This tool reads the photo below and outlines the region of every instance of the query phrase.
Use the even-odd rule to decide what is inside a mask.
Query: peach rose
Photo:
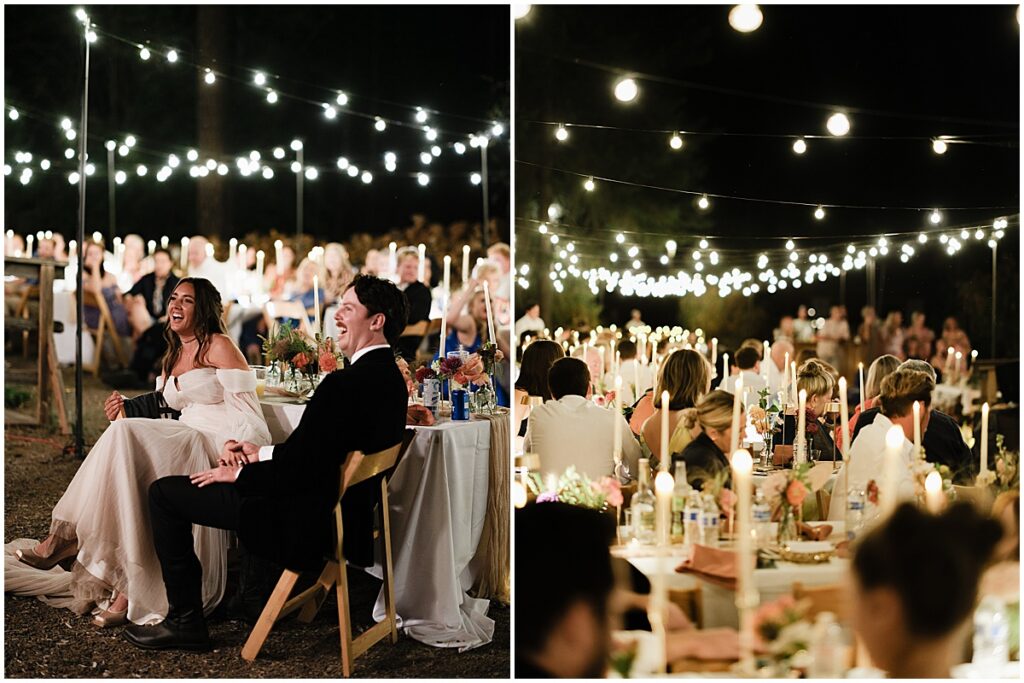
[[[801,507],[808,493],[807,489],[801,481],[793,480],[786,489],[786,498],[790,505],[796,508]]]

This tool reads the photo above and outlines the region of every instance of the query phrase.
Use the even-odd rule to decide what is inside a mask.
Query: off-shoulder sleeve
[[[218,380],[224,389],[224,400],[229,410],[230,419],[234,424],[224,432],[232,439],[248,441],[259,446],[272,444],[271,437],[256,395],[256,378],[254,370],[217,369],[216,374]]]

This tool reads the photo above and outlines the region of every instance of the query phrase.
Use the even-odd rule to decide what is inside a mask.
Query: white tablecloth
[[[54,334],[55,347],[59,364],[63,365],[76,363],[76,338],[75,309],[76,301],[72,292],[65,289],[63,280],[55,281],[53,300],[53,313],[54,321],[61,321],[64,326],[63,332]],[[94,357],[95,349],[94,341],[91,335],[83,330],[82,341],[82,347],[83,359],[86,364],[91,363]]]
[[[475,578],[470,565],[481,537],[487,505],[490,426],[486,420],[462,422],[444,422],[431,427],[418,427],[412,444],[388,484],[396,606],[400,626],[408,636],[427,644],[464,650],[489,643],[493,636],[494,621],[486,616],[490,601],[467,596]],[[283,442],[300,421],[304,406],[265,399],[260,403],[275,443]],[[384,617],[383,594],[379,595],[373,614],[378,621]],[[368,571],[381,578],[379,565]]]

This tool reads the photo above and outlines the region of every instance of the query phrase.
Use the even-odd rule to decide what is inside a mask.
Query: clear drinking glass
[[[256,376],[256,392],[258,399],[263,399],[267,380],[267,366],[250,366],[253,371],[254,369]]]

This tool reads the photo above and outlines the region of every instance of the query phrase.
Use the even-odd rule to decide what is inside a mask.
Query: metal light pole
[[[84,458],[83,387],[83,366],[82,333],[84,317],[83,276],[83,267],[86,248],[85,240],[86,172],[86,143],[87,139],[90,54],[90,43],[87,36],[89,29],[88,17],[82,20],[85,27],[83,38],[85,48],[83,89],[80,122],[81,133],[79,140],[79,198],[77,231],[78,253],[76,310],[77,308],[76,341],[76,367],[75,376],[76,404],[75,453],[80,458]]]
[[[486,250],[490,243],[489,236],[489,202],[488,179],[488,165],[487,158],[488,138],[485,136],[480,136],[481,141],[479,146],[481,154],[481,179],[483,210],[483,221],[482,232],[483,248]]]
[[[108,141],[107,149],[108,189],[108,239],[112,242],[116,232],[116,202],[115,179],[115,153],[116,145]]]
[[[299,165],[299,169],[296,175],[296,236],[301,237],[303,233],[303,193],[304,163],[304,150],[300,142],[297,146],[293,141],[293,147],[296,153],[296,160]]]
[[[997,286],[997,248],[998,242],[993,241],[992,250],[992,298],[991,321],[991,358],[996,358],[996,324]]]

